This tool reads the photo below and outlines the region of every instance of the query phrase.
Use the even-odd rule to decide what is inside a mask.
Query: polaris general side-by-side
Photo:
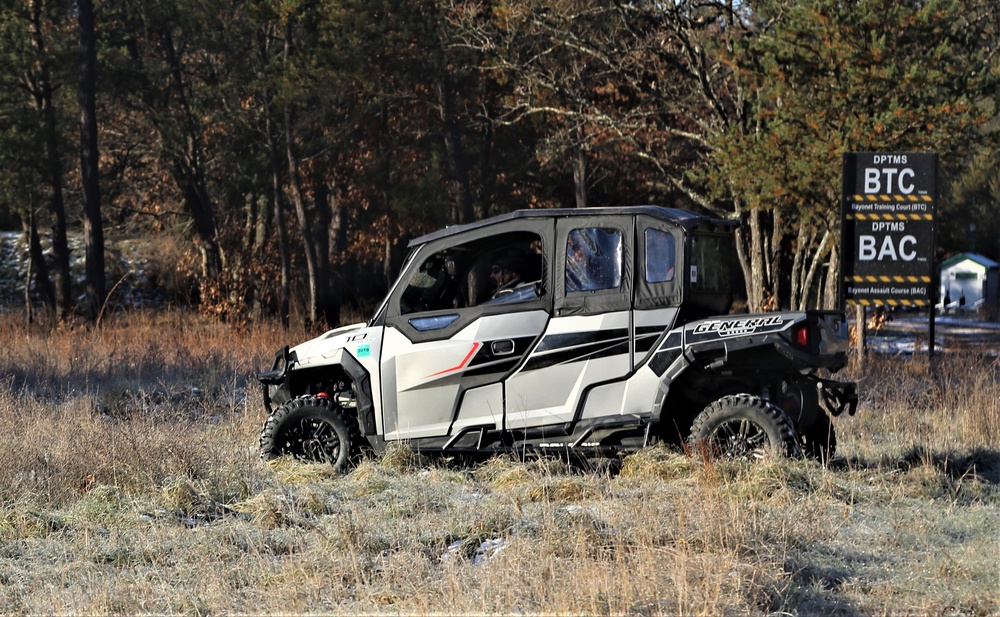
[[[632,451],[660,441],[704,447],[721,456],[754,456],[769,450],[791,456],[801,452],[828,459],[836,445],[830,416],[855,411],[855,385],[822,377],[845,366],[848,347],[847,322],[840,311],[812,311],[730,315],[733,271],[731,223],[676,209],[643,205],[639,207],[520,211],[466,225],[451,227],[413,240],[400,275],[370,322],[341,328],[278,353],[270,370],[260,374],[268,414],[259,441],[264,459],[287,455],[347,468],[365,448],[381,452],[389,442],[404,441],[414,449],[460,455],[531,451],[550,451],[613,454]]]

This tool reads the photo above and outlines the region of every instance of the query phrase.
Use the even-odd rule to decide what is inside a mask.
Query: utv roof
[[[519,210],[467,224],[450,226],[414,239],[409,242],[409,247],[419,246],[428,242],[478,229],[483,229],[501,223],[513,220],[526,220],[535,219],[542,220],[559,218],[645,215],[662,220],[690,229],[702,225],[718,226],[728,229],[736,228],[738,222],[716,219],[685,210],[651,205],[637,206],[584,208],[533,209]]]

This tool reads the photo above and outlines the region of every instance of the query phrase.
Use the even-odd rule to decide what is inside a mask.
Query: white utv
[[[532,451],[616,455],[663,441],[711,449],[715,456],[753,457],[769,450],[790,456],[804,452],[827,460],[836,448],[831,416],[855,412],[855,385],[822,377],[845,366],[848,343],[846,316],[834,310],[732,315],[732,223],[669,207],[638,207],[518,211],[475,223],[448,228],[413,240],[401,273],[370,322],[334,329],[318,338],[278,352],[270,370],[259,374],[268,415],[259,440],[263,459],[287,455],[347,469],[365,449],[381,452],[389,442],[405,442],[418,451],[463,455]]]

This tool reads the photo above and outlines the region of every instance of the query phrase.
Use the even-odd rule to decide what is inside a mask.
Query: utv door
[[[634,366],[642,365],[664,333],[674,326],[682,302],[685,240],[683,228],[662,220],[640,215],[637,219],[635,285],[633,322],[635,351]]]
[[[552,243],[552,222],[544,220],[517,220],[438,239],[418,248],[385,306],[385,332],[380,363],[385,439],[445,438],[436,443],[441,446],[465,432],[482,429],[497,430],[503,427],[503,378],[518,367],[547,325],[552,304],[550,269],[543,258]],[[518,272],[497,292],[502,276],[496,271]]]
[[[631,372],[632,362],[631,320],[633,222],[631,217],[573,217],[556,220],[553,259],[553,318],[549,321],[542,337],[522,367],[507,380],[505,429],[513,432],[551,425],[556,435],[565,424],[574,420],[583,399],[591,387],[601,383],[619,380]]]

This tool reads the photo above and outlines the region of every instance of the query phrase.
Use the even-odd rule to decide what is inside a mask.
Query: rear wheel
[[[339,471],[346,471],[355,462],[360,451],[361,438],[355,422],[345,414],[340,406],[328,398],[320,396],[304,396],[289,401],[273,412],[264,423],[260,438],[260,454],[264,461],[287,455],[303,461],[329,463]]]
[[[794,427],[782,410],[758,397],[745,394],[739,394],[724,397],[709,405],[695,418],[688,441],[691,446],[713,458],[756,459],[771,453],[787,456],[795,456],[798,452],[797,439]]]

